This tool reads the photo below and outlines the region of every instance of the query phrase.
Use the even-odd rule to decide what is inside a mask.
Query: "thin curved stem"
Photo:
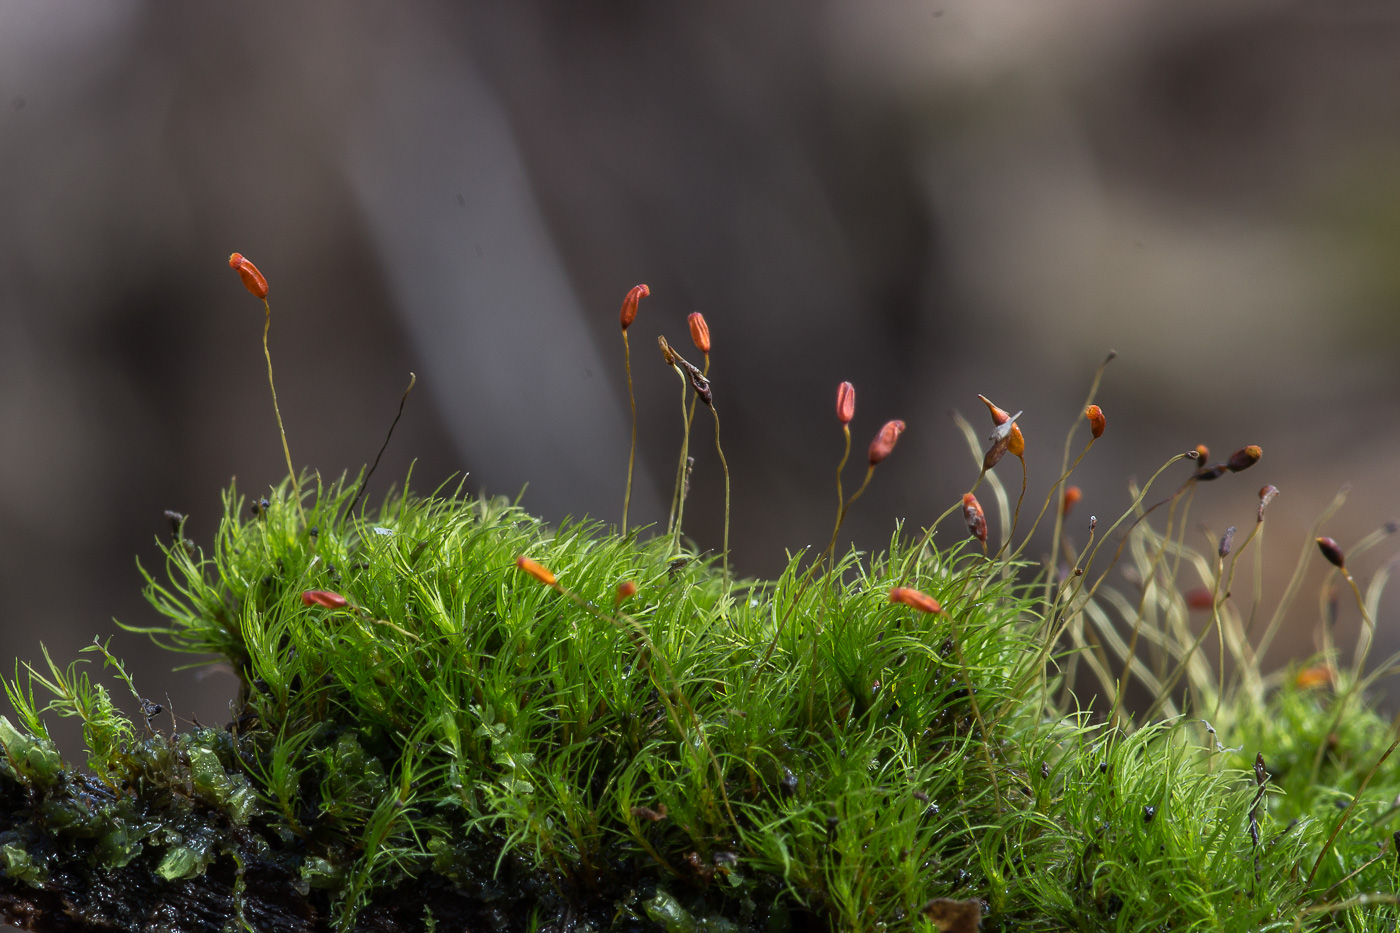
[[[275,415],[278,425],[280,437],[289,474],[294,486],[294,496],[299,511],[301,509],[300,492],[300,481],[291,458],[276,393],[268,339],[270,327],[270,305],[265,297],[263,301],[265,308],[265,324],[263,334],[263,345]]]
[[[836,522],[833,533],[833,540],[839,532],[844,516],[844,497],[842,483],[842,476],[844,467],[848,460],[851,449],[851,437],[848,424],[842,424],[844,439],[844,450],[836,471],[836,486],[838,498],[838,508]],[[832,563],[834,568],[834,551],[833,549]]]
[[[725,501],[723,547],[723,583],[727,588],[729,581],[729,572],[728,568],[729,550],[730,506],[730,478],[726,460],[720,444],[720,424],[716,408],[711,404],[712,414],[714,418],[716,447],[724,475],[725,483]]]
[[[681,380],[682,390],[682,413],[684,425],[684,432],[679,464],[678,482],[673,496],[675,519],[672,531],[673,542],[672,551],[679,551],[685,496],[685,474],[688,457],[688,444],[690,429],[690,418],[687,410],[686,397],[688,381],[681,369],[673,364],[672,368]]]
[[[622,335],[625,353],[625,365],[631,415],[631,441],[621,526],[621,534],[625,536],[627,531],[636,447],[637,431],[637,420],[635,399],[630,364],[630,347],[626,329],[622,329]]]

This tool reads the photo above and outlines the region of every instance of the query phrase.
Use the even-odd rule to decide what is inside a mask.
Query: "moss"
[[[1389,835],[1400,774],[1383,768],[1333,844],[1326,841],[1390,734],[1356,691],[1282,687],[1207,695],[1212,673],[1192,674],[1189,630],[1174,650],[1190,688],[1163,701],[1212,703],[1214,727],[1179,714],[1139,726],[1096,720],[1064,697],[1061,669],[1070,657],[1108,669],[1091,649],[1067,657],[1048,651],[1056,629],[1083,640],[1108,591],[1044,605],[1045,581],[1013,559],[893,539],[883,555],[847,555],[825,576],[804,570],[800,556],[777,581],[733,581],[696,553],[676,562],[670,538],[623,537],[587,522],[548,527],[505,500],[401,494],[371,514],[346,514],[354,485],[318,483],[305,493],[288,481],[253,512],[230,489],[225,516],[209,552],[180,539],[167,544],[164,578],[148,575],[148,596],[167,621],[149,632],[166,645],[230,662],[243,682],[234,722],[166,736],[130,721],[82,668],[47,666],[7,685],[22,728],[0,718],[1,872],[11,882],[45,890],[71,864],[192,884],[214,871],[230,880],[229,911],[243,911],[250,871],[276,874],[336,929],[369,928],[385,903],[412,893],[415,929],[465,915],[497,928],[546,929],[784,930],[810,922],[846,930],[932,930],[920,907],[934,898],[980,898],[986,929],[1274,929],[1395,923],[1395,906],[1356,896],[1388,889],[1395,855]],[[42,723],[52,714],[80,717],[89,752],[87,775],[61,763]],[[1150,577],[1172,538],[1140,524],[1128,554]],[[891,586],[915,587],[943,605],[935,615],[889,601]],[[520,554],[537,560],[560,580],[548,587],[516,566]],[[105,666],[138,697],[116,658],[94,646]],[[614,605],[622,582],[635,582],[636,594]]]

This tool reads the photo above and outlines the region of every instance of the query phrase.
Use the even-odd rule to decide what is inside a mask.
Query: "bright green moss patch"
[[[168,623],[150,631],[169,647],[227,661],[243,682],[237,717],[225,730],[198,728],[171,737],[125,717],[81,668],[48,667],[8,686],[19,724],[0,719],[0,871],[8,881],[43,888],[65,864],[145,871],[171,883],[218,871],[236,876],[271,865],[341,930],[398,890],[424,891],[423,929],[435,926],[433,896],[501,929],[732,931],[935,929],[919,911],[932,898],[981,899],[984,930],[1261,930],[1392,927],[1400,762],[1386,762],[1321,859],[1326,841],[1392,735],[1341,673],[1344,717],[1331,690],[1292,686],[1207,695],[1213,727],[1193,713],[1132,730],[1057,706],[1063,656],[1043,664],[1049,630],[1083,638],[1094,607],[1067,597],[1043,618],[1044,579],[963,546],[918,551],[897,535],[884,555],[838,561],[834,574],[806,574],[800,557],[778,581],[726,583],[718,568],[689,552],[677,560],[669,538],[622,537],[594,524],[547,527],[508,502],[450,495],[394,497],[372,516],[345,515],[354,486],[320,486],[295,507],[286,484],[251,512],[233,492],[211,550],[175,540],[147,592]],[[88,745],[88,777],[62,765],[44,729],[44,714],[79,716]],[[943,605],[930,615],[889,600],[892,586],[914,587]],[[1164,540],[1143,526],[1133,550],[1147,566]],[[556,574],[561,592],[517,568],[523,554]],[[136,694],[115,658],[102,658]],[[637,591],[615,606],[625,580]]]

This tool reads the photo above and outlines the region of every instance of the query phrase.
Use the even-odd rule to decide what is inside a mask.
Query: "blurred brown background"
[[[1399,512],[1400,370],[1400,6],[1382,2],[859,0],[680,3],[145,3],[134,0],[0,1],[0,659],[70,658],[96,635],[110,637],[148,695],[208,722],[223,721],[234,684],[226,674],[170,673],[173,660],[110,622],[153,624],[134,559],[155,568],[164,508],[189,512],[188,534],[208,544],[228,479],[255,493],[284,474],[259,343],[263,313],[225,262],[241,250],[269,276],[279,394],[294,459],[332,475],[373,458],[411,369],[420,379],[371,495],[414,469],[419,490],[466,470],[469,488],[514,495],[551,520],[579,513],[619,519],[629,432],[616,311],[629,286],[652,287],[632,334],[642,442],[634,521],[663,521],[679,436],[678,386],[653,349],[658,332],[687,348],[685,314],[703,310],[715,339],[713,381],[734,481],[733,562],[742,574],[773,574],[789,549],[825,544],[835,508],[831,474],[841,445],[831,406],[839,380],[857,384],[856,461],[883,420],[901,416],[910,428],[847,525],[858,546],[881,547],[897,518],[926,523],[968,487],[976,468],[946,413],[956,407],[986,431],[979,391],[1022,416],[1038,508],[1094,367],[1109,347],[1119,352],[1100,393],[1110,429],[1076,479],[1086,491],[1075,520],[1120,513],[1128,479],[1201,442],[1220,454],[1257,442],[1266,457],[1250,474],[1202,488],[1193,519],[1248,529],[1263,482],[1284,489],[1271,511],[1269,587],[1278,594],[1314,517],[1346,481],[1353,498],[1327,530],[1346,545]],[[721,483],[703,428],[687,529],[703,545],[719,547]],[[1309,652],[1317,602],[1307,590],[1277,657]],[[1399,648],[1391,598],[1382,605],[1377,659]],[[1353,638],[1356,612],[1343,600],[1340,638]],[[1365,580],[1392,553],[1381,547],[1360,567]]]

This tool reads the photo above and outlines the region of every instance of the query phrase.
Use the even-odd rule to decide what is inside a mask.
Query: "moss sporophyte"
[[[289,476],[248,503],[231,487],[212,539],[191,537],[200,520],[173,513],[161,569],[142,569],[160,624],[136,626],[169,649],[232,668],[241,689],[224,728],[162,721],[103,643],[88,648],[121,702],[82,664],[26,664],[5,686],[14,714],[0,720],[0,917],[32,930],[640,930],[691,931],[1253,930],[1394,929],[1400,920],[1394,886],[1400,789],[1395,727],[1368,704],[1375,685],[1400,662],[1366,663],[1388,565],[1367,555],[1395,532],[1390,524],[1346,550],[1320,533],[1341,495],[1296,548],[1296,573],[1276,600],[1259,585],[1271,487],[1237,494],[1228,477],[1262,460],[1249,445],[1215,468],[1195,449],[1163,464],[1117,519],[1068,521],[1084,490],[1064,485],[1095,443],[1111,443],[1096,397],[1102,367],[1083,406],[1068,413],[1062,464],[1031,527],[1018,533],[1029,449],[1019,419],[985,400],[994,428],[986,441],[960,417],[967,454],[935,464],[971,487],[914,536],[898,528],[878,554],[838,547],[843,519],[905,427],[890,420],[870,444],[864,484],[839,502],[832,543],[819,554],[797,553],[777,580],[732,579],[724,560],[681,532],[690,461],[682,456],[669,528],[648,534],[586,521],[549,527],[506,499],[403,491],[362,507],[367,477]],[[1319,558],[1327,559],[1318,656],[1266,672],[1261,661]],[[1258,512],[1251,531],[1199,551],[1185,543],[1191,506],[1203,480]],[[1364,624],[1350,664],[1334,641],[1335,574],[1351,585]],[[685,439],[698,401],[715,410],[710,375],[660,344],[682,380]],[[83,727],[84,768],[63,760],[47,728],[52,716],[74,717]],[[1023,491],[1014,506],[995,470],[1006,451],[1021,459]],[[841,383],[835,408],[848,455],[856,389]],[[1022,556],[1053,503],[1048,561]],[[647,288],[638,286],[622,306],[623,337]],[[690,318],[693,341],[708,356],[709,326]],[[1253,593],[1234,583],[1253,561]],[[960,510],[968,533],[941,524]]]

